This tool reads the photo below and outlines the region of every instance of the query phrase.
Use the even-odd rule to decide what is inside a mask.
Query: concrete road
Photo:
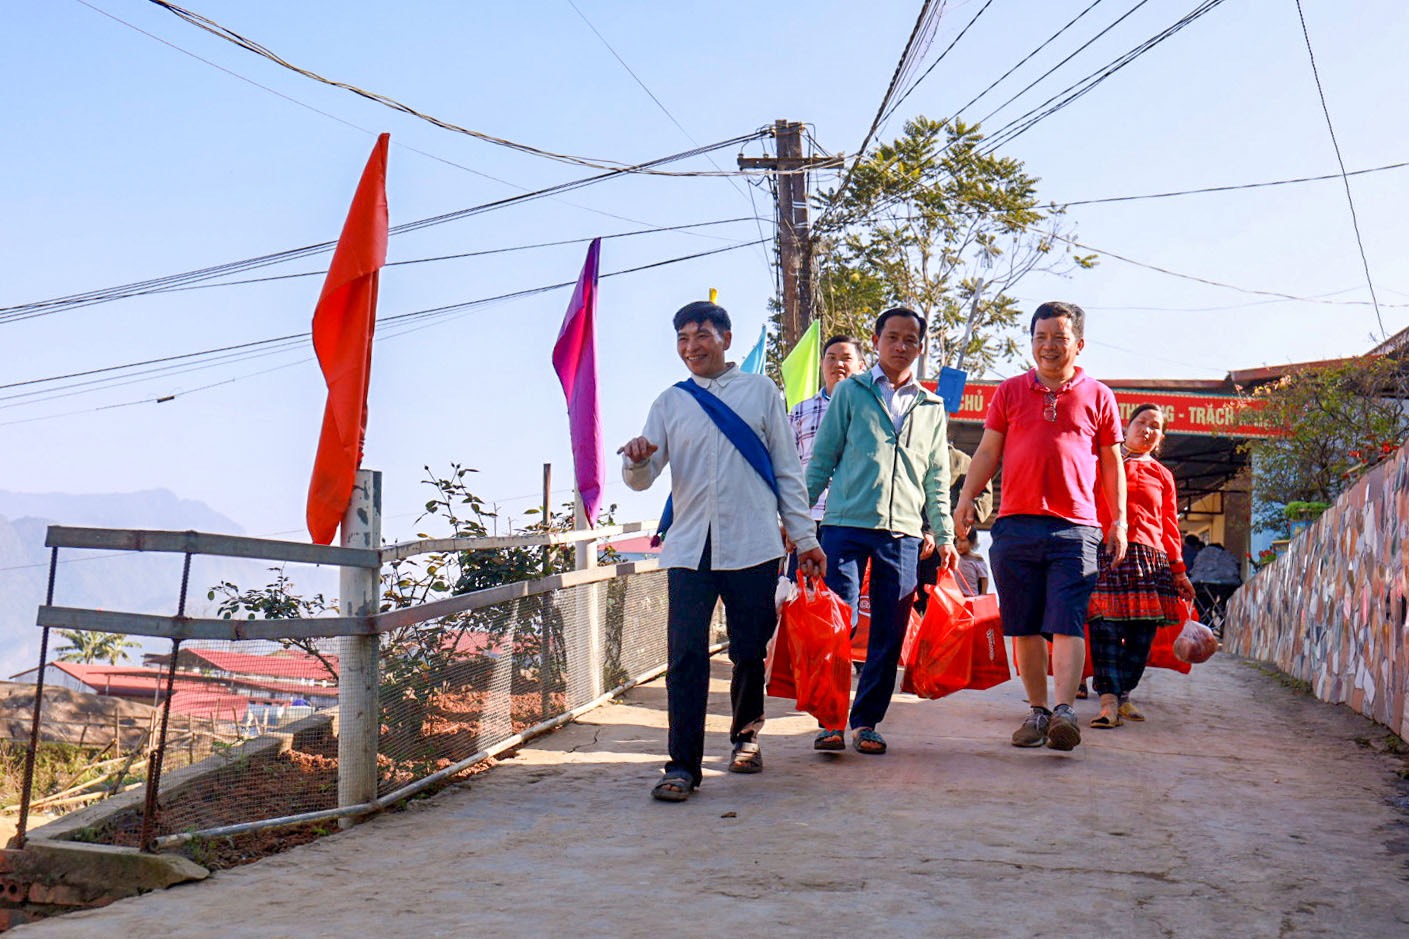
[[[664,748],[664,684],[656,682],[521,751],[515,760],[402,812],[210,880],[19,928],[23,939],[66,936],[351,937],[355,936],[704,937],[721,936],[1166,937],[1409,937],[1409,791],[1394,772],[1406,763],[1382,753],[1383,727],[1295,692],[1246,663],[1220,655],[1187,677],[1155,670],[1135,696],[1151,720],[1110,730],[1084,729],[1084,744],[1070,754],[1012,748],[1008,736],[1026,713],[1019,682],[930,702],[899,694],[884,726],[892,752],[879,757],[811,751],[812,721],[771,698],[763,774],[727,775],[726,663],[716,663],[706,781],[689,803],[664,805],[647,797]],[[1078,703],[1084,724],[1095,712],[1094,702]]]

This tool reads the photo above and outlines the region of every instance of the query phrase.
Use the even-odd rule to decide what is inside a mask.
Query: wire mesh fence
[[[339,804],[339,731],[347,703],[340,687],[347,645],[359,637],[309,635],[309,628],[278,635],[280,620],[266,620],[256,629],[236,623],[226,629],[263,632],[264,639],[149,639],[141,665],[108,671],[103,680],[130,694],[128,703],[146,699],[142,714],[122,717],[66,788],[32,789],[30,808],[39,813],[89,805],[65,817],[58,837],[136,847],[183,845],[205,863],[223,866],[320,835],[347,806]],[[515,744],[525,732],[563,718],[665,664],[666,574],[649,563],[582,572],[581,583],[559,576],[514,585],[511,597],[494,590],[454,597],[417,608],[397,610],[391,618],[287,621],[301,624],[358,622],[376,635],[379,667],[373,705],[376,713],[376,809],[385,807],[420,785],[474,770],[498,748]],[[49,688],[37,740],[52,739],[60,719],[51,706],[81,684],[67,663],[49,662],[42,669]],[[723,618],[715,617],[713,643],[723,640]],[[156,802],[144,798],[151,780],[159,780]],[[220,621],[186,621],[185,633],[200,632],[196,626]],[[158,634],[168,624],[139,624]]]

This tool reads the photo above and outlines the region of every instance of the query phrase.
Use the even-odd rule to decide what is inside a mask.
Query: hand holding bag
[[[797,592],[783,604],[780,627],[789,652],[798,709],[812,714],[824,728],[842,728],[846,725],[850,699],[851,675],[850,637],[851,609],[819,579],[811,590],[799,572]]]
[[[1211,629],[1196,620],[1188,619],[1184,623],[1178,636],[1173,640],[1172,647],[1173,655],[1182,662],[1196,664],[1207,661],[1218,649],[1218,641]]]
[[[1160,627],[1156,632],[1148,660],[1148,666],[1168,669],[1187,674],[1192,670],[1189,662],[1177,656],[1174,649],[1174,642],[1183,630],[1182,622]],[[1192,620],[1192,614],[1187,602],[1181,599],[1179,603],[1184,613],[1184,620]]]

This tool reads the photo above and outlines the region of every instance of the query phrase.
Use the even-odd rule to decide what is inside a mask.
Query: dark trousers
[[[827,583],[831,589],[855,610],[859,596],[860,576],[870,560],[870,628],[866,659],[859,680],[849,719],[851,728],[875,727],[883,720],[893,695],[899,658],[914,596],[920,538],[908,536],[895,537],[891,532],[851,527],[822,525],[819,539],[827,558]]]
[[[668,570],[669,607],[667,632],[668,650],[667,692],[669,725],[667,773],[680,772],[689,774],[697,786],[701,780],[710,666],[709,625],[718,600],[723,599],[729,643],[728,654],[733,666],[730,689],[732,716],[730,739],[733,744],[753,739],[763,724],[766,648],[778,622],[774,601],[780,558],[740,570],[713,571],[709,566],[710,549],[707,541],[699,570],[672,568]]]
[[[1154,638],[1160,623],[1154,620],[1143,620],[1120,622],[1099,618],[1089,622],[1093,671],[1093,687],[1097,694],[1128,695],[1138,684],[1145,670]]]

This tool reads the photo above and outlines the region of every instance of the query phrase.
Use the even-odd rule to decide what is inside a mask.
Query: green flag
[[[821,357],[820,322],[815,320],[809,326],[793,349],[782,362],[781,369],[787,406],[790,411],[797,403],[816,395],[820,389],[820,371]]]

